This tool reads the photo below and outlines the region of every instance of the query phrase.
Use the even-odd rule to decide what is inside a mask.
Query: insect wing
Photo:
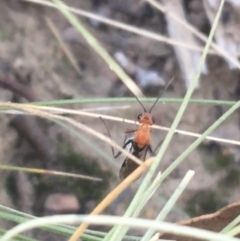
[[[123,180],[129,175],[139,166],[136,162],[133,161],[128,157],[127,156],[123,163],[120,169],[119,176],[121,180]],[[140,159],[140,160],[145,161],[148,149],[148,146],[145,147],[141,149],[137,148],[138,147],[133,145],[135,144],[132,142],[131,143],[130,151],[132,148],[132,150],[131,154],[135,156]]]
[[[130,137],[126,139],[125,143],[129,142],[131,139],[131,142],[127,145],[126,145],[125,149],[129,152],[131,153],[133,148],[133,138],[135,137]]]

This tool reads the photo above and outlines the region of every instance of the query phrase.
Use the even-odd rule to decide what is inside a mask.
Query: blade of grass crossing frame
[[[141,201],[136,209],[133,214],[132,217],[137,217],[141,211],[142,209],[150,199],[156,191],[158,188],[160,184],[159,185],[159,181],[161,174],[162,173],[159,173],[156,178],[155,178],[153,182],[145,192],[144,191],[143,197]]]
[[[17,223],[22,223],[32,219],[36,219],[38,217],[30,215],[29,215],[25,213],[0,205],[0,209],[7,210],[5,211],[0,211],[0,218],[6,220],[11,221]],[[74,226],[62,225],[55,226],[51,225],[51,226],[41,228],[42,230],[46,230],[55,233],[64,235],[68,237],[72,234],[75,229],[75,227]],[[100,241],[102,241],[102,237],[103,237],[108,233],[94,230],[87,229],[82,236],[83,240]],[[136,240],[136,241],[140,239],[140,237],[136,236],[128,236],[130,235],[124,237],[127,239],[132,240]]]
[[[200,61],[197,70],[190,86],[183,100],[183,102],[179,109],[179,110],[167,135],[156,157],[156,161],[149,170],[148,175],[149,173],[148,178],[152,178],[152,174],[150,171],[155,170],[156,168],[159,164],[167,148],[178,125],[187,106],[195,87],[197,80],[200,76],[202,67],[204,63],[208,53],[209,48],[213,38],[214,34],[216,28],[221,15],[222,9],[224,4],[224,0],[221,0],[221,4],[220,5],[210,33]]]
[[[69,237],[73,232],[75,227],[59,225],[58,226],[48,225],[50,226],[40,228],[43,230],[62,235]],[[6,220],[18,223],[18,224],[23,223],[29,220],[36,219],[37,219],[37,217],[27,218],[22,216],[18,216],[15,214],[13,214],[5,212],[0,211],[0,218]],[[103,239],[90,234],[85,233],[85,234],[82,235],[83,240],[100,241]],[[28,241],[27,239],[26,241]]]
[[[213,38],[215,30],[217,26],[220,17],[224,2],[224,0],[221,0],[221,2],[216,16],[212,27],[206,44],[198,66],[197,70],[185,96],[177,114],[170,129],[156,157],[156,159],[152,166],[151,166],[144,179],[142,185],[141,185],[132,201],[124,215],[124,217],[130,217],[138,205],[142,197],[143,192],[145,191],[148,185],[151,178],[154,174],[156,169],[160,162],[170,142],[175,131],[187,106],[189,100],[193,92],[201,72],[202,67],[208,53],[209,48]],[[116,227],[118,228],[114,227],[115,231],[111,236],[111,239],[115,241],[120,241],[127,232],[129,227],[121,226]]]
[[[10,241],[39,241],[37,239],[29,238],[25,236],[21,235],[17,235],[16,238],[17,239],[13,239]],[[2,235],[4,234],[8,231],[1,228],[0,229],[0,238],[1,236]]]
[[[172,208],[187,186],[195,173],[195,172],[191,170],[189,171],[188,171],[183,179],[180,183],[179,185],[168,201],[163,208],[155,220],[158,221],[163,221]],[[141,240],[142,241],[148,241],[154,234],[155,230],[149,229],[145,234]]]
[[[52,0],[56,5],[59,10],[65,17],[73,26],[85,39],[92,48],[108,65],[111,70],[113,70],[131,92],[136,96],[144,96],[142,92],[132,79],[126,74],[123,70],[116,62],[107,52],[100,44],[83,25],[75,15],[69,11],[65,4],[62,1],[58,0]]]
[[[156,178],[154,180],[150,187],[144,192],[144,195],[141,201],[136,209],[133,214],[132,217],[137,217],[141,211],[142,209],[150,199],[153,195],[157,189],[160,185],[161,184],[160,180],[161,174],[158,174]]]
[[[147,229],[151,228],[157,231],[177,234],[181,236],[190,237],[203,240],[207,240],[212,239],[216,241],[239,241],[239,238],[232,237],[211,231],[201,229],[192,227],[189,227],[177,224],[166,222],[158,222],[154,220],[151,220],[139,218],[128,218],[115,216],[105,215],[94,216],[88,215],[57,215],[53,216],[43,217],[33,220],[31,220],[16,226],[8,231],[1,239],[1,241],[9,241],[17,235],[21,233],[32,229],[50,225],[53,224],[59,224],[63,223],[68,224],[77,224],[81,222],[85,222],[91,224],[106,225],[110,226],[116,224],[123,226],[126,225],[130,227],[141,229]]]
[[[35,168],[31,168],[15,166],[1,165],[0,166],[0,170],[18,171],[33,173],[42,174],[51,175],[55,175],[68,177],[72,177],[77,178],[90,180],[95,181],[102,181],[102,179],[101,178],[93,177],[85,175],[70,173],[58,171],[52,170],[41,169]]]
[[[158,181],[161,175],[160,173],[159,173],[153,182],[148,189],[144,192],[144,196],[141,201],[141,202],[136,209],[132,216],[133,217],[137,217],[141,210],[152,196],[159,186],[159,185]],[[111,235],[113,234],[115,229],[113,227],[109,232],[104,239],[104,241],[106,240],[110,240],[111,239]]]
[[[141,165],[136,169],[128,176],[114,189],[98,204],[90,214],[91,215],[97,215],[104,211],[106,207],[110,205],[116,198],[118,196],[135,180],[148,168],[150,167],[154,160],[153,158],[150,158],[147,160]],[[82,223],[73,234],[70,238],[69,241],[72,241],[76,239],[81,236],[81,235],[85,230],[88,226],[88,224],[86,223]]]
[[[236,225],[240,223],[240,215],[238,216],[231,222],[223,229],[222,229],[221,233],[226,233],[233,229]]]
[[[218,121],[217,121],[204,132],[201,137],[198,138],[188,149],[183,152],[183,154],[176,159],[161,175],[158,181],[157,180],[158,184],[161,184],[172,171],[184,160],[186,156],[200,144],[205,138],[208,135],[214,130],[228,117],[236,110],[239,108],[240,108],[240,101],[231,108],[221,117],[220,117]],[[139,210],[138,208],[137,206],[137,210]]]
[[[58,120],[54,119],[56,120],[52,120],[55,122],[59,125],[68,130],[72,135],[77,137],[80,140],[86,144],[90,146],[92,146],[92,142],[84,135],[81,133],[74,130],[71,126],[67,124],[62,121]],[[103,158],[103,159],[108,161],[109,163],[114,165],[114,167],[118,167],[116,163],[111,156],[104,151],[102,149],[95,145],[93,145],[94,148],[96,152],[98,152]]]
[[[40,110],[33,105],[25,104],[13,103],[5,102],[1,102],[0,105],[1,106],[14,109],[15,110],[19,110],[23,111],[27,113],[33,114],[42,118],[53,120],[59,120],[72,125],[73,126],[87,133],[97,137],[102,140],[115,147],[116,149],[121,150],[122,153],[127,156],[140,165],[143,163],[142,161],[114,142],[109,138],[102,134],[90,128],[85,125],[70,118],[53,114]]]
[[[141,211],[143,207],[144,207],[151,197],[155,192],[156,191],[160,184],[159,180],[161,176],[161,174],[159,174],[155,179],[149,188],[144,192],[144,196],[141,201],[141,202],[136,209],[133,214],[132,217],[137,217]],[[166,209],[168,206],[168,210],[170,209],[170,205],[168,205],[169,201],[171,205],[174,205],[173,199],[176,199],[176,195],[174,196],[172,196],[166,205],[165,205],[163,210],[162,209],[161,216],[163,211],[164,215],[165,213],[166,215]],[[186,179],[190,180],[194,173],[192,172],[188,172],[187,175],[188,176],[184,178],[184,181],[182,181],[182,184],[185,183]],[[177,191],[176,189],[177,193],[181,192],[182,189],[183,192],[182,186],[181,184],[179,185],[180,189],[178,187]],[[114,230],[111,230],[112,234]],[[149,236],[151,236],[150,234]]]
[[[224,121],[235,111],[239,108],[240,108],[240,101],[239,101],[225,113],[212,125],[198,138],[176,159],[162,174],[160,178],[162,182],[164,180],[165,180],[167,176],[169,176],[172,171],[192,152],[205,138],[206,136],[210,134]]]
[[[0,218],[6,220],[12,221],[18,223],[22,223],[28,221],[28,220],[37,219],[38,217],[22,212],[18,210],[13,209],[0,204],[0,210],[4,210],[5,211],[0,211]],[[41,229],[45,230],[60,234],[64,234],[64,235],[69,237],[69,235],[70,235],[74,232],[75,228],[74,226],[62,225],[55,226],[57,225],[53,226],[44,227]],[[86,230],[86,232],[87,233],[83,234],[83,238],[84,238],[95,241],[94,240],[95,236],[93,235],[104,236],[106,235],[106,233],[97,231],[90,230]],[[86,234],[87,236],[84,235]]]
[[[113,97],[115,98],[89,98],[79,99],[59,100],[47,101],[33,102],[29,102],[29,104],[49,106],[54,105],[61,105],[80,104],[91,104],[95,103],[99,104],[110,103],[117,103],[136,102],[136,98],[131,97],[121,98],[123,97],[117,98]],[[192,99],[188,102],[192,104],[216,105],[231,106],[237,102],[235,101],[214,100],[208,99]],[[162,98],[157,102],[166,103],[182,103],[183,99],[181,98]],[[153,102],[157,99],[155,98],[140,98],[138,99],[142,102]]]
[[[237,236],[240,232],[240,225],[239,225],[235,227],[228,232],[227,233],[228,236]]]

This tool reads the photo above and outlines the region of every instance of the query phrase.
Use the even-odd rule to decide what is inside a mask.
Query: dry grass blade
[[[116,21],[112,19],[101,16],[81,9],[77,9],[73,7],[67,6],[66,8],[73,13],[80,15],[87,18],[94,19],[98,21],[114,27],[140,35],[157,41],[164,42],[167,44],[175,46],[179,46],[187,49],[199,52],[203,52],[203,48],[199,48],[198,46],[194,46],[180,42],[175,41],[165,36],[152,32],[142,29],[120,22]],[[45,0],[20,0],[22,1],[29,2],[46,6],[54,8],[56,8],[57,7],[53,4]],[[209,54],[219,55],[219,53],[215,51],[211,50],[210,49]]]
[[[44,174],[59,175],[63,175],[65,176],[78,178],[90,180],[95,181],[102,181],[102,179],[101,178],[93,177],[85,175],[79,174],[67,173],[58,171],[48,170],[43,170],[42,174],[43,173]],[[35,171],[41,173],[41,170],[37,170]]]
[[[79,115],[97,118],[102,117],[100,118],[116,121],[128,123],[136,125],[140,125],[134,121],[117,117],[106,115],[99,114],[87,112],[80,110],[75,110],[60,108],[55,107],[37,106],[32,105],[31,107],[34,108],[51,112],[55,113],[68,114]],[[218,142],[235,145],[240,145],[240,141],[222,138],[215,137],[211,136],[207,136],[206,139]],[[176,129],[176,132],[179,134],[195,137],[199,137],[202,135],[197,133]],[[155,125],[154,125],[150,128],[166,131],[168,132],[171,128]]]
[[[106,207],[110,205],[112,201],[116,199],[119,195],[120,194],[135,180],[147,169],[149,168],[154,161],[154,158],[150,158],[141,165],[125,179],[112,191],[103,199],[101,203],[99,203],[96,207],[90,214],[91,215],[97,215],[101,213]],[[79,227],[70,238],[69,241],[75,241],[78,239],[88,226],[88,224],[86,223],[82,223]]]
[[[173,14],[171,12],[167,12],[163,5],[160,3],[154,0],[144,0],[148,2],[153,6],[156,7],[156,8],[164,13],[168,13],[168,15],[176,20],[181,24],[187,29],[197,36],[200,39],[206,43],[208,38],[197,29],[190,24],[184,21]],[[213,42],[212,42],[210,46],[220,55],[224,57],[226,59],[231,63],[237,67],[240,68],[240,63],[233,57],[225,51],[218,45]]]
[[[64,16],[82,36],[93,50],[100,56],[109,67],[119,78],[128,89],[136,96],[144,96],[141,90],[136,84],[125,72],[122,68],[111,56],[100,43],[80,21],[76,16],[69,11],[67,5],[65,5],[62,1],[58,0],[52,0],[56,5],[58,9]]]
[[[77,122],[70,118],[56,115],[45,112],[40,110],[35,106],[27,104],[22,104],[10,103],[0,102],[0,107],[9,108],[16,110],[20,110],[40,117],[52,120],[57,120],[64,121],[76,127],[81,130],[98,138],[104,141],[122,152],[125,156],[129,157],[133,161],[140,165],[144,162],[137,158],[121,147],[109,138],[102,134],[78,122]]]
[[[101,178],[93,177],[85,175],[79,174],[68,173],[59,171],[51,170],[42,169],[34,168],[28,168],[24,167],[12,166],[0,165],[0,169],[4,170],[17,171],[21,171],[25,172],[34,173],[50,175],[56,175],[61,176],[72,177],[76,178],[85,179],[93,181],[102,181],[102,179]]]
[[[94,113],[86,112],[88,110],[76,110],[60,108],[55,107],[39,106],[31,105],[31,108],[48,111],[48,112],[56,114],[61,114],[78,115],[96,118],[100,117],[104,119],[127,123],[137,125],[135,124],[140,125],[135,121],[121,118],[113,116],[98,114]],[[240,141],[230,139],[214,137],[212,136],[208,136],[204,139],[233,145],[240,145]],[[201,136],[201,134],[182,130],[180,129],[176,129],[176,133],[197,138]],[[168,132],[170,128],[162,126],[154,125],[150,128],[166,131]],[[20,113],[22,112],[11,111],[7,111],[10,113]]]
[[[66,55],[72,65],[79,75],[81,75],[81,71],[77,63],[77,61],[74,56],[70,49],[67,45],[63,40],[61,36],[53,22],[48,18],[46,16],[45,20],[49,28],[57,40],[59,42],[60,46]]]

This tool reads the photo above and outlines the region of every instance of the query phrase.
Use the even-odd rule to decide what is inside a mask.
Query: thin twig
[[[35,118],[29,118],[25,116],[16,116],[10,123],[20,134],[20,135],[25,137],[29,144],[33,146],[36,151],[43,161],[45,166],[48,166],[48,163],[55,160],[57,155],[56,150],[52,144],[51,146],[49,139],[45,137],[45,136],[37,123]],[[34,91],[20,83],[8,78],[2,77],[0,80],[0,87],[7,89],[15,94],[25,98],[29,101],[39,101],[40,99]]]
[[[6,89],[13,92],[13,93],[18,95],[19,96],[23,97],[30,101],[41,101],[41,100],[34,91],[25,86],[18,82],[6,77],[0,77],[0,87],[4,89]]]
[[[46,138],[41,129],[37,123],[35,118],[31,118],[21,115],[23,116],[16,116],[10,123],[11,126],[15,128],[19,132],[19,136],[21,136],[25,138],[31,146],[32,146],[39,156],[44,163],[45,167],[47,167],[49,162],[50,163],[55,160],[56,160],[57,155],[57,151],[55,147],[50,142],[48,138]]]

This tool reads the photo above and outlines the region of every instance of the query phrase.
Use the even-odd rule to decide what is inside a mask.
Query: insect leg
[[[155,153],[160,146],[164,140],[162,140],[162,142],[161,140],[153,151],[151,145],[149,145],[148,149],[151,154],[151,155],[155,155],[157,153]],[[178,134],[178,132],[175,132],[174,135]]]
[[[111,145],[111,148],[112,154],[115,159],[119,157],[122,153],[121,151],[117,152],[117,153],[115,156],[114,149]],[[104,120],[100,117],[101,122],[102,121],[106,128],[109,138],[112,139],[109,129],[106,124]],[[126,142],[125,143],[126,139],[126,135],[125,137],[124,143],[122,147],[124,149],[125,149],[127,145],[131,143],[132,141],[132,139],[131,139]]]
[[[134,130],[129,130],[125,131],[126,134],[136,132],[138,130],[136,129]]]
[[[163,140],[161,140],[158,144],[154,150],[153,151],[151,145],[148,146],[148,151],[150,152],[151,156],[154,156],[155,155],[157,150],[160,146],[162,144]]]
[[[111,145],[112,152],[115,159],[119,157],[122,153],[120,150],[115,156],[114,153],[114,149]],[[125,147],[132,142],[132,139],[128,140],[126,143],[124,140],[124,143],[122,147],[123,149],[127,148]],[[126,136],[125,139],[126,141]]]

